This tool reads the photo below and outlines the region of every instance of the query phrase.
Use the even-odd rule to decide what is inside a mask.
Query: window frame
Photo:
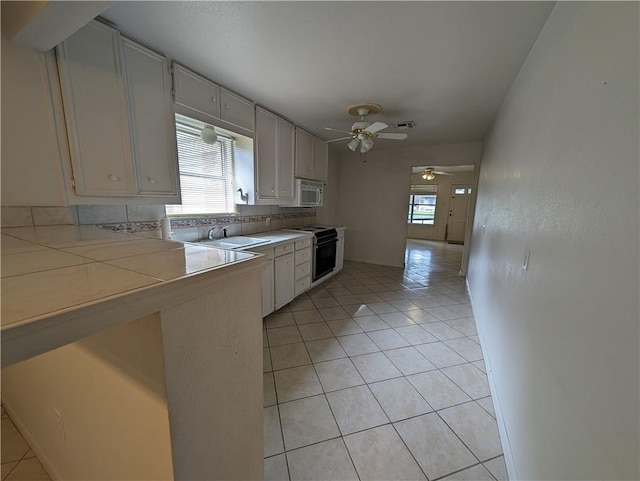
[[[435,184],[418,184],[413,186],[412,184],[409,199],[409,206],[407,220],[408,225],[427,225],[431,226],[435,225],[437,210],[437,202],[438,186]],[[433,214],[431,219],[421,219],[418,221],[414,218],[417,206],[433,206]],[[416,196],[427,196],[433,198],[433,204],[427,203],[416,203]]]

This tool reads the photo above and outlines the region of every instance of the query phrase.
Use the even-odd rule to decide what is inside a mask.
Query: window
[[[409,202],[408,223],[413,224],[433,225],[435,218],[436,201],[437,195],[437,185],[412,185]]]
[[[178,205],[166,205],[166,211],[168,215],[184,214],[209,214],[234,213],[233,176],[233,161],[234,143],[233,139],[218,132],[218,140],[212,144],[208,144],[202,141],[200,134],[204,124],[180,115],[176,115],[176,128],[179,174],[181,190],[182,204]]]

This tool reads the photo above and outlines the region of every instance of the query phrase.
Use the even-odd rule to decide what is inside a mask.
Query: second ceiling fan
[[[371,149],[374,144],[373,140],[377,138],[382,139],[403,140],[407,138],[407,134],[401,133],[387,133],[379,132],[389,126],[382,122],[378,122],[370,123],[365,120],[367,115],[371,113],[373,114],[381,112],[381,106],[373,103],[365,103],[351,106],[348,110],[349,114],[360,117],[360,120],[354,123],[350,131],[339,130],[327,127],[324,128],[327,130],[345,133],[350,135],[343,137],[327,141],[327,143],[335,142],[345,140],[350,140],[347,144],[348,148],[354,152],[359,149],[360,153],[365,153]]]

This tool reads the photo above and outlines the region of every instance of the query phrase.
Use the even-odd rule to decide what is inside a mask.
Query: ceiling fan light
[[[351,151],[355,152],[359,144],[359,140],[357,138],[353,138],[347,145],[348,147]]]
[[[434,172],[433,169],[425,169],[422,175],[422,178],[425,180],[433,180],[437,177],[436,176]]]
[[[368,151],[373,147],[374,143],[371,139],[367,137],[368,138],[363,139],[362,142],[360,150],[361,153],[364,153]]]

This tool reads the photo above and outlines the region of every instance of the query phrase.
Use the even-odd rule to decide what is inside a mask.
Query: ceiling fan
[[[347,144],[348,148],[354,152],[358,149],[362,153],[369,151],[374,145],[373,139],[382,139],[403,140],[407,138],[407,134],[401,133],[378,133],[389,126],[382,122],[378,122],[370,123],[365,120],[366,116],[371,113],[372,114],[379,113],[382,109],[380,105],[372,103],[355,104],[348,108],[348,113],[355,116],[359,116],[361,119],[353,124],[350,131],[346,131],[325,127],[326,130],[345,133],[350,135],[325,142],[328,143],[346,140],[350,140]]]
[[[422,174],[422,178],[426,180],[433,180],[436,178],[436,174],[439,175],[455,175],[453,174],[441,171],[435,171],[434,168],[428,167],[427,167]]]

